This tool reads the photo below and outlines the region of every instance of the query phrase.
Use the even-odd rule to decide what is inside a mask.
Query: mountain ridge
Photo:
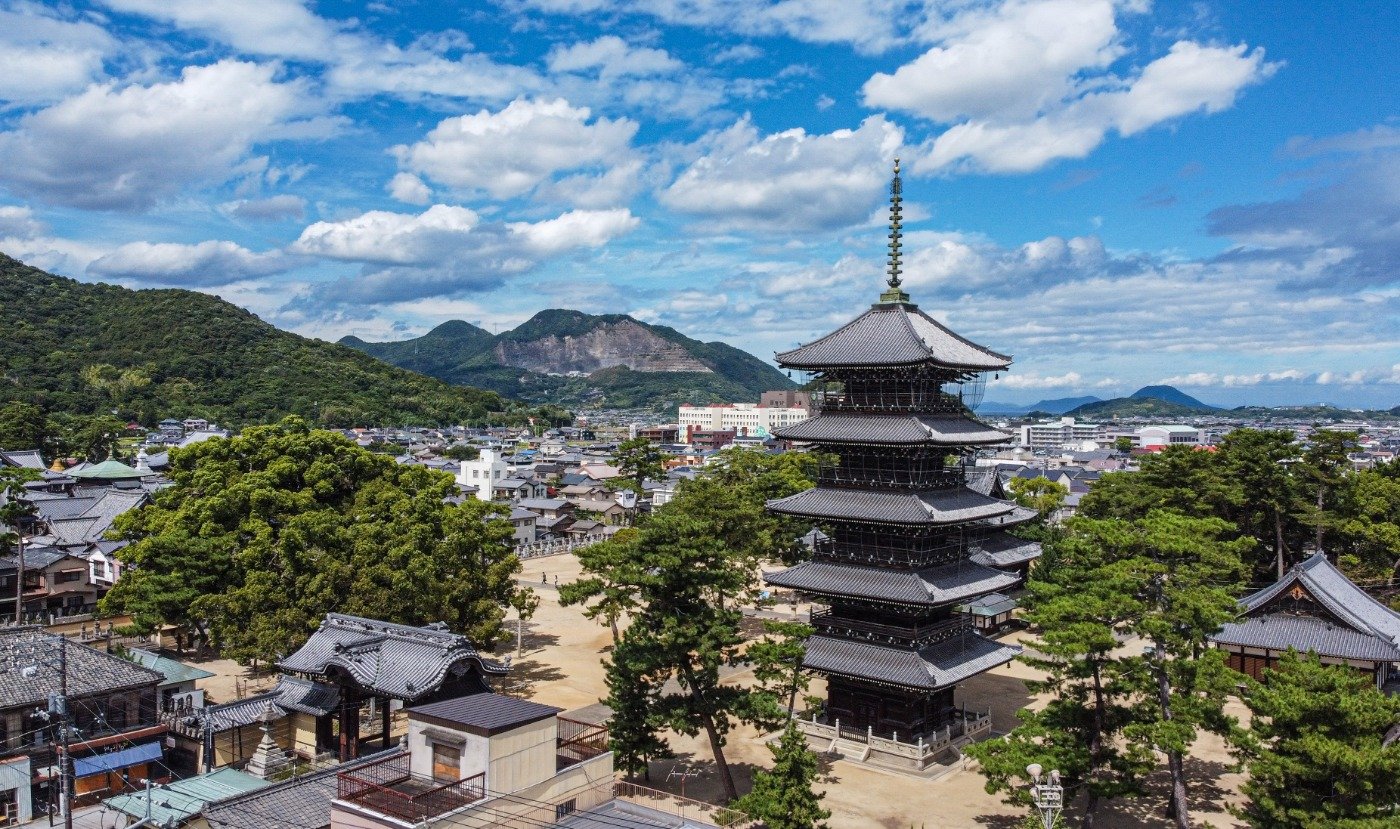
[[[477,424],[514,406],[497,393],[456,386],[378,361],[358,350],[280,330],[246,310],[209,294],[180,289],[131,289],[103,283],[87,283],[51,274],[0,253],[0,329],[6,336],[0,352],[0,405],[17,399],[63,414],[104,414],[115,408],[121,415],[148,424],[168,416],[199,416],[231,426],[271,422],[293,413],[327,426]]]
[[[780,371],[742,350],[718,341],[706,343],[689,337],[671,327],[646,323],[625,314],[594,315],[570,309],[543,309],[517,327],[494,335],[460,320],[443,323],[421,337],[386,343],[367,343],[355,337],[344,337],[338,342],[403,367],[409,367],[451,383],[473,385],[522,399],[573,404],[604,404],[620,408],[649,407],[664,411],[682,403],[728,402],[756,399],[764,391],[795,387]]]

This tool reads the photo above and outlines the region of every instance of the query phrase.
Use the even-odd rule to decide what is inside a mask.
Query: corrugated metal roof
[[[896,366],[929,363],[944,367],[968,370],[1000,370],[1010,365],[1012,358],[994,352],[961,337],[926,315],[915,306],[903,304],[880,304],[830,334],[796,349],[778,354],[776,360],[782,367],[809,370],[830,368]]]
[[[968,417],[959,415],[938,416],[902,414],[889,415],[824,413],[805,421],[776,430],[775,435],[783,439],[819,443],[849,444],[966,446],[1000,443],[1010,440],[1011,436]]]
[[[135,663],[164,674],[165,680],[162,684],[173,684],[207,678],[216,675],[210,672],[167,658],[146,650],[132,648],[127,650]]]
[[[1274,613],[1226,624],[1210,639],[1216,643],[1262,648],[1281,651],[1291,647],[1301,652],[1313,651],[1323,656],[1381,662],[1400,662],[1400,647],[1387,640],[1372,634],[1359,632],[1320,618],[1286,613]]]
[[[771,585],[824,596],[845,596],[907,604],[942,606],[994,591],[1014,587],[1019,577],[964,560],[916,571],[906,571],[823,562],[805,562],[778,573],[764,575],[765,581]]]
[[[834,518],[885,524],[922,525],[959,523],[988,518],[1012,512],[1015,505],[963,488],[919,492],[892,492],[819,487],[766,503],[772,512],[818,518]]]
[[[160,740],[78,758],[73,761],[73,776],[78,779],[96,774],[120,771],[131,766],[163,758],[163,747]]]
[[[159,826],[181,823],[198,814],[209,802],[264,788],[270,784],[266,781],[232,768],[223,768],[206,774],[153,787],[149,797],[149,814],[154,823]],[[146,791],[117,795],[102,802],[105,807],[120,812],[138,820],[147,816],[148,802]]]
[[[1021,648],[1001,644],[969,631],[934,645],[915,651],[820,635],[810,637],[806,642],[805,667],[821,673],[841,675],[880,682],[917,690],[933,690],[945,688],[1011,660],[1021,652]]]
[[[338,774],[371,763],[391,758],[403,753],[401,749],[394,748],[256,790],[211,802],[201,812],[214,829],[321,829],[330,825],[331,801],[338,796]]]

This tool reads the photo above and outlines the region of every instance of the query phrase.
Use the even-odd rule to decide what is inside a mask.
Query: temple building
[[[764,577],[770,585],[795,590],[819,602],[810,619],[817,632],[808,641],[804,667],[827,678],[826,708],[800,724],[811,742],[838,751],[842,740],[857,742],[863,758],[923,769],[941,753],[990,732],[990,717],[953,696],[958,683],[1014,658],[1020,649],[985,638],[975,630],[972,616],[956,609],[1022,582],[1025,565],[1040,554],[1039,545],[1006,535],[1005,530],[1036,515],[1006,500],[980,477],[970,482],[967,467],[976,448],[1009,442],[1011,436],[977,421],[969,412],[986,373],[1006,371],[1012,359],[962,338],[920,310],[901,287],[901,184],[897,160],[892,184],[888,288],[871,308],[835,332],[776,357],[781,367],[809,374],[824,391],[814,395],[812,419],[777,430],[776,437],[806,444],[824,455],[816,488],[767,503],[773,513],[809,519],[820,528],[810,561]]]
[[[1292,649],[1302,653],[1315,652],[1324,664],[1347,665],[1374,677],[1377,687],[1400,692],[1400,614],[1368,595],[1335,567],[1321,551],[1294,567],[1273,585],[1242,598],[1242,619],[1226,625],[1210,639],[1215,647],[1226,652],[1229,667],[1259,680],[1264,670],[1276,665],[1281,655]]]

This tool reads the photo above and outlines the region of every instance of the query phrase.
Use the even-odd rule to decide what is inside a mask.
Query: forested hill
[[[354,349],[283,332],[237,306],[202,293],[171,289],[132,290],[105,284],[90,284],[52,275],[0,253],[0,405],[16,400],[35,403],[51,413],[88,414],[112,412],[148,425],[166,417],[203,417],[231,427],[276,420],[295,413],[326,425],[481,423],[512,405],[496,393],[453,385],[381,362]]]
[[[593,403],[616,407],[648,406],[668,410],[683,402],[756,401],[763,391],[794,387],[782,373],[751,354],[721,342],[702,343],[668,327],[648,324],[622,314],[592,315],[565,309],[543,310],[515,329],[495,335],[463,321],[448,321],[419,338],[395,342],[368,343],[351,336],[339,342],[402,367],[414,369],[449,382],[483,387],[514,397],[567,404]]]

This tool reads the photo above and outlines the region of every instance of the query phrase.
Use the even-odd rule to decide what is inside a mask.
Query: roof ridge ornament
[[[894,161],[892,178],[890,188],[890,209],[889,258],[887,283],[888,289],[880,295],[880,304],[906,304],[910,302],[910,296],[901,289],[902,205],[902,182],[900,176],[900,163],[897,156]]]

